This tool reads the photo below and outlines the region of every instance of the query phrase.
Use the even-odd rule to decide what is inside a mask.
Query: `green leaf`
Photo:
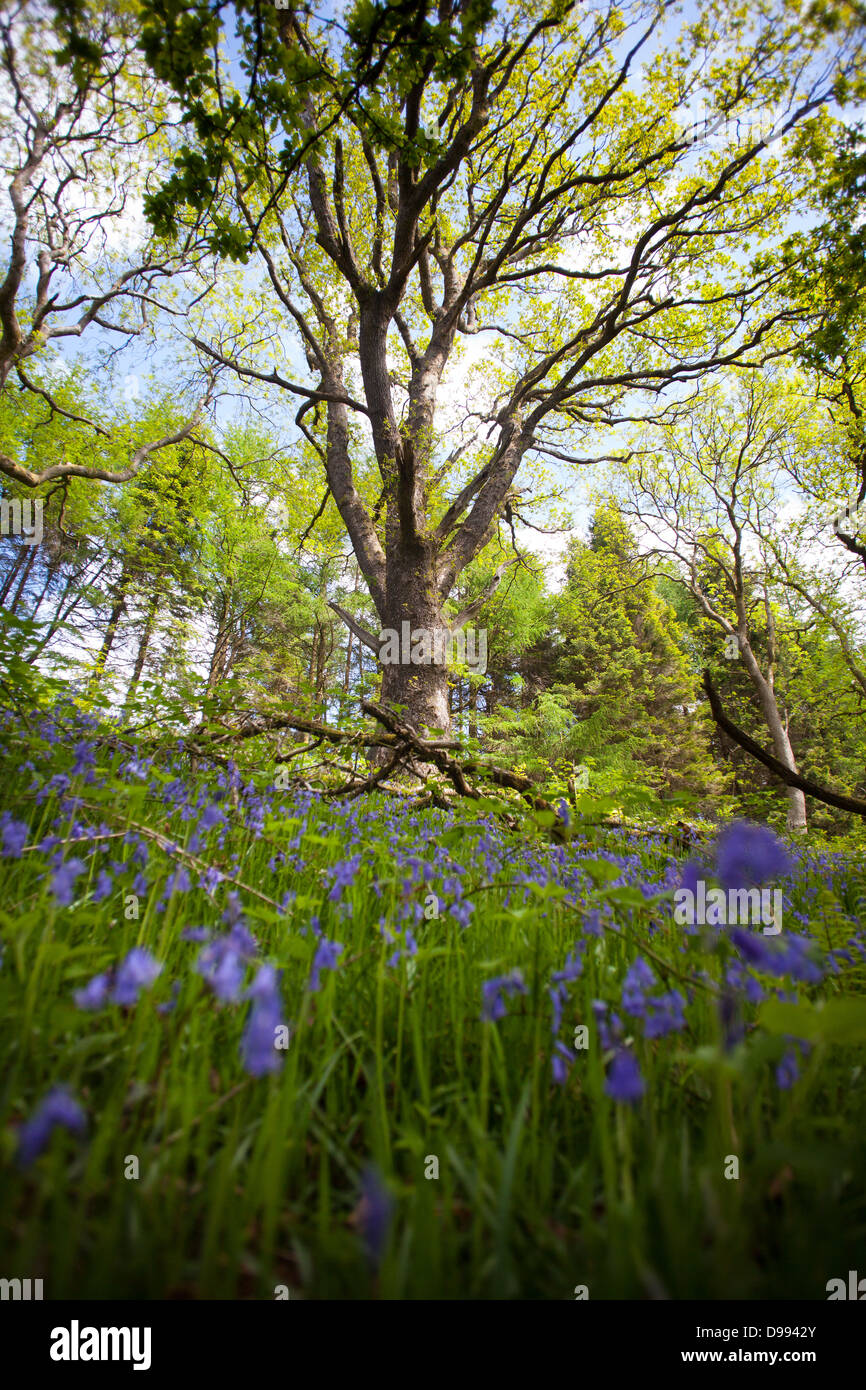
[[[769,1000],[761,1007],[758,1017],[760,1023],[768,1032],[787,1034],[807,1040],[848,1044],[866,1042],[866,998],[840,998],[814,1005],[807,1003],[790,1003],[777,1000]]]
[[[581,867],[586,871],[596,884],[603,885],[611,882],[622,875],[622,868],[603,859],[588,859],[581,861]]]

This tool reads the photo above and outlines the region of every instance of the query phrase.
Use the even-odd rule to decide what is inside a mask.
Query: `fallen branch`
[[[866,818],[866,801],[835,792],[818,784],[785,766],[730,720],[723,711],[718,693],[713,686],[709,673],[705,671],[703,677],[703,687],[707,695],[714,721],[733,741],[787,784],[824,803]]]

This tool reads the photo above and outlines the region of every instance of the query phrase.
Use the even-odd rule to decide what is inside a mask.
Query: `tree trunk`
[[[35,561],[36,555],[36,546],[30,548],[26,561],[23,568],[23,572],[16,592],[9,605],[9,611],[13,614],[17,612],[18,605],[21,601]]]
[[[795,773],[798,769],[786,727],[781,717],[773,686],[763,675],[747,640],[740,633],[739,644],[748,673],[756,690],[772,741],[775,755],[784,766]],[[787,787],[788,802],[787,825],[788,829],[795,832],[805,832],[807,825],[805,794],[797,787]]]
[[[26,558],[25,553],[25,546],[20,545],[15,553],[10,566],[6,574],[2,589],[0,593],[0,606],[5,605],[9,593],[18,576]]]
[[[127,575],[123,573],[115,590],[114,599],[103,641],[95,666],[92,677],[92,685],[94,689],[104,676],[105,670],[117,633],[121,617],[125,609],[126,599]]]
[[[151,639],[155,624],[160,595],[155,589],[149,605],[144,626],[141,634],[134,669],[125,700],[125,708],[130,705],[135,695],[145,664]]]
[[[385,643],[382,648],[383,656],[398,656],[396,660],[383,659],[381,698],[385,704],[402,706],[402,718],[419,733],[449,733],[451,726],[449,709],[447,663],[442,636],[448,626],[443,617],[433,556],[422,545],[420,554],[408,554],[403,550],[389,559],[386,598],[387,621],[383,628],[391,636],[389,653]]]

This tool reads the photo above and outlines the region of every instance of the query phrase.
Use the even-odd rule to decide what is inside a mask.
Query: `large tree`
[[[788,136],[843,92],[863,43],[850,6],[837,6],[832,27],[807,2],[705,3],[682,24],[671,0],[585,5],[563,0],[497,6],[492,0],[421,0],[397,6],[365,2],[329,18],[295,7],[145,0],[144,48],[156,74],[173,85],[194,138],[177,154],[175,175],[147,205],[159,234],[206,231],[214,250],[261,265],[266,293],[245,278],[243,301],[230,319],[203,321],[196,343],[209,360],[251,385],[271,386],[299,400],[297,424],[316,451],[383,628],[436,630],[469,622],[482,603],[448,613],[454,583],[494,534],[520,467],[551,456],[568,467],[615,448],[603,434],[633,411],[632,394],[651,397],[724,364],[758,365],[779,349],[780,331],[798,312],[764,309],[781,268],[745,269],[741,248],[776,243],[797,205],[800,179]],[[417,727],[448,728],[447,671],[435,658],[429,665],[385,665],[382,697],[405,706]],[[461,379],[465,342],[475,334],[486,371]],[[356,635],[377,651],[378,636],[355,624]]]

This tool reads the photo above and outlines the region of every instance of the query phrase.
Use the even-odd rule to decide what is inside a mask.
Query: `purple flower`
[[[790,872],[792,865],[787,851],[771,830],[767,827],[741,820],[726,828],[719,837],[716,849],[716,865],[719,881],[725,889],[754,887]]]
[[[806,937],[790,933],[784,939],[783,972],[796,981],[812,984],[820,982],[824,977],[824,969],[815,956],[816,947],[815,942]]]
[[[200,927],[189,927],[182,930],[180,934],[182,940],[205,943],[210,940],[211,933],[207,927],[202,926]]]
[[[719,1000],[719,1013],[722,1030],[723,1046],[726,1051],[732,1050],[745,1036],[745,1027],[742,1017],[742,1009],[736,996],[731,989],[725,989]]]
[[[527,990],[519,970],[514,970],[510,974],[493,978],[482,985],[482,1021],[496,1022],[505,1016],[506,1010],[503,994],[513,995],[517,993],[526,994]]]
[[[623,981],[622,998],[622,1006],[625,1012],[636,1017],[645,1017],[647,1006],[645,991],[651,989],[657,983],[653,971],[639,955],[631,965]]]
[[[85,871],[85,864],[77,858],[61,861],[56,867],[52,879],[52,893],[58,903],[62,906],[67,906],[73,901],[75,880]]]
[[[227,896],[227,906],[223,914],[222,920],[229,926],[233,927],[242,922],[243,914],[239,893],[234,890],[230,890]]]
[[[221,824],[225,818],[223,812],[219,806],[214,804],[206,807],[201,817],[197,828],[199,833],[203,834],[208,832],[215,827]]]
[[[167,879],[163,896],[163,901],[169,898],[176,892],[185,892],[190,889],[191,883],[189,875],[185,867],[181,866],[176,869]]]
[[[377,1169],[372,1165],[367,1165],[361,1177],[361,1200],[358,1213],[361,1232],[369,1261],[375,1267],[379,1265],[386,1246],[393,1212],[393,1201]]]
[[[603,1001],[597,1000],[592,1002],[591,1006],[600,1037],[602,1047],[606,1052],[622,1037],[622,1025],[619,1016],[612,1012],[608,1023],[608,1005]]]
[[[320,988],[320,972],[325,969],[332,970],[336,969],[338,957],[344,948],[342,943],[330,941],[324,937],[320,937],[312,966],[308,989],[312,992],[317,992]]]
[[[72,775],[78,775],[86,772],[92,765],[95,759],[94,745],[84,742],[80,742],[74,746],[75,761],[72,770]]]
[[[583,926],[584,932],[588,935],[595,937],[599,937],[603,936],[604,932],[600,913],[597,909],[593,909],[585,915]]]
[[[685,1001],[679,991],[672,990],[648,1000],[648,1011],[644,1023],[644,1036],[649,1039],[662,1037],[685,1028],[685,1020],[684,1011]]]
[[[93,898],[94,902],[101,902],[111,895],[113,888],[113,881],[111,875],[104,869],[99,871],[96,887],[93,891]]]
[[[548,993],[551,1000],[553,1014],[552,1021],[552,1031],[554,1035],[560,1030],[563,1008],[568,995],[567,985],[580,977],[583,967],[582,955],[586,944],[581,941],[568,956],[563,970],[556,972],[552,975]]]
[[[739,928],[734,928],[730,933],[730,938],[748,964],[756,968],[776,973],[776,965],[778,958],[778,953],[762,935],[745,931]]]
[[[562,1041],[556,1041],[554,1045],[554,1053],[552,1059],[552,1071],[554,1082],[560,1085],[565,1083],[570,1066],[576,1060],[576,1055]]]
[[[207,944],[199,954],[195,967],[196,971],[203,976],[219,999],[225,1002],[236,1002],[240,996],[246,964],[256,953],[256,943],[246,928],[238,924],[228,933]]]
[[[4,857],[19,859],[27,842],[29,832],[29,828],[25,822],[13,820],[8,812],[4,812],[0,826],[0,833],[2,833],[2,853]]]
[[[74,1002],[79,1009],[88,1010],[96,1010],[102,1008],[107,1003],[111,980],[110,972],[104,972],[92,978],[88,984],[74,993]]]
[[[163,969],[162,963],[158,961],[144,948],[136,947],[131,949],[118,968],[111,996],[112,1002],[125,1006],[131,1006],[138,1001],[139,992],[143,989],[149,988]]]
[[[176,1006],[178,993],[180,988],[180,982],[176,980],[172,986],[170,998],[163,1002],[156,1005],[156,1011],[162,1015],[166,1015],[172,1012]]]
[[[208,895],[212,897],[218,886],[223,880],[224,876],[221,871],[210,865],[200,878],[200,885]]]
[[[57,1086],[48,1093],[29,1120],[19,1128],[17,1160],[22,1167],[27,1167],[43,1152],[54,1129],[60,1126],[79,1136],[85,1132],[87,1123],[85,1113],[66,1087]]]
[[[272,966],[266,964],[261,966],[245,997],[253,1001],[241,1042],[241,1055],[245,1069],[252,1075],[257,1077],[280,1070],[283,1060],[277,1047],[277,1029],[286,1026],[281,1019],[282,1007],[278,986],[278,975]]]
[[[780,1089],[790,1089],[799,1077],[799,1060],[795,1051],[792,1047],[785,1052],[776,1068],[775,1074],[777,1083]]]
[[[340,901],[344,889],[353,883],[361,862],[361,855],[355,855],[337,864],[333,871],[333,884],[328,895],[330,901]]]
[[[645,1085],[636,1059],[632,1053],[626,1049],[621,1048],[616,1053],[611,1063],[605,1083],[604,1090],[611,1098],[620,1103],[635,1104],[645,1093]]]
[[[402,947],[395,950],[389,958],[386,964],[390,967],[396,967],[403,954],[407,957],[412,957],[416,955],[418,950],[417,943],[411,929],[406,928],[404,936],[404,943]]]
[[[689,891],[694,895],[697,893],[697,882],[705,876],[706,870],[702,864],[696,860],[690,860],[684,865],[681,876],[680,887]]]

